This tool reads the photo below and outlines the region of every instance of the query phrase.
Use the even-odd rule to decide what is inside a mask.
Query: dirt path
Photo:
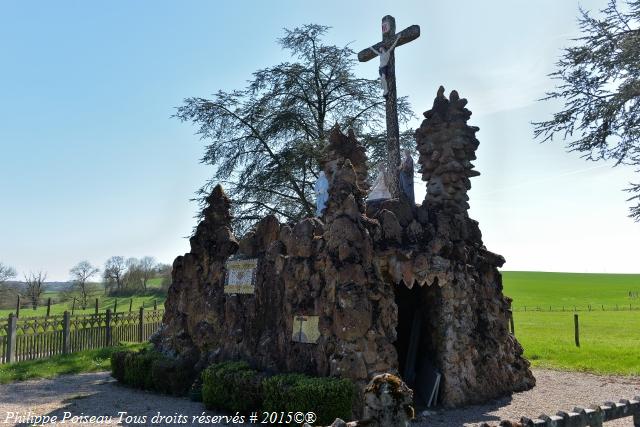
[[[58,416],[58,425],[90,426],[109,425],[138,426],[149,425],[205,425],[224,426],[236,424],[211,419],[207,423],[192,419],[202,415],[215,416],[212,412],[205,412],[202,404],[184,399],[144,392],[120,386],[106,372],[85,374],[64,376],[51,380],[34,380],[0,385],[0,425],[30,426],[34,424],[34,420],[16,420],[14,416]],[[640,395],[640,378],[596,376],[591,374],[534,370],[539,385],[530,391],[516,394],[511,398],[500,399],[489,404],[448,411],[440,411],[418,420],[413,426],[430,426],[442,427],[471,426],[484,421],[496,423],[498,419],[517,419],[521,416],[535,417],[544,412],[552,414],[560,410],[569,410],[576,406],[583,406]],[[107,417],[108,424],[97,419],[92,422],[73,422],[68,416],[86,416]],[[168,423],[166,419],[153,419],[158,413],[162,416],[184,415],[180,423]],[[623,421],[604,424],[608,427],[633,426],[631,417]],[[128,416],[146,417],[145,421],[121,418],[117,412],[126,412]],[[59,423],[66,415],[65,424]]]

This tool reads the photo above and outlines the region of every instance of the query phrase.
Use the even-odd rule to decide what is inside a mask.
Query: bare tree
[[[171,275],[172,271],[172,266],[168,264],[158,264],[156,267],[157,274],[161,279],[161,288],[163,291],[167,291],[171,283],[172,279]]]
[[[88,304],[88,298],[90,291],[89,283],[88,282],[90,278],[99,272],[99,269],[95,267],[90,263],[85,260],[80,262],[69,271],[71,275],[74,288],[76,289],[80,296],[80,303],[84,311]]]
[[[123,284],[125,289],[129,292],[133,292],[142,288],[143,288],[143,272],[140,260],[132,257],[126,260],[127,269],[123,277]]]
[[[24,276],[25,280],[25,295],[31,303],[33,310],[37,309],[41,295],[45,290],[45,282],[47,274],[41,271],[36,274],[34,272]]]
[[[156,273],[156,265],[157,265],[156,261],[153,257],[149,256],[144,256],[140,261],[139,265],[141,270],[142,276],[142,284],[145,291],[147,290],[147,286],[148,280],[154,277]]]
[[[16,273],[15,269],[9,266],[0,263],[0,306],[3,307],[8,305],[11,297],[15,295],[15,290],[6,283],[10,279],[16,277]]]
[[[106,287],[112,290],[112,289],[115,284],[116,291],[121,291],[123,287],[123,276],[126,270],[125,259],[121,256],[113,256],[106,261],[104,270],[103,275],[105,282]]]
[[[15,269],[9,266],[3,265],[5,264],[0,263],[0,285],[2,285],[8,280],[15,277],[16,273]]]

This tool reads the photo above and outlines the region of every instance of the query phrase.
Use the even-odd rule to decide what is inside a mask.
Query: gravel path
[[[219,426],[234,425],[221,422],[217,424],[192,422],[192,417],[201,415],[204,409],[201,403],[192,402],[186,399],[166,396],[129,389],[119,385],[105,372],[60,376],[52,380],[34,380],[0,385],[0,425],[31,426],[33,421],[17,421],[10,415],[16,413],[23,417],[30,415],[57,416],[59,421],[68,413],[74,416],[111,416],[110,425],[136,426],[147,425],[215,425]],[[515,394],[510,398],[500,399],[485,405],[474,406],[459,410],[439,411],[418,420],[413,426],[432,426],[441,427],[472,426],[481,422],[497,423],[498,419],[517,419],[522,416],[536,417],[543,412],[552,414],[560,410],[569,410],[576,406],[586,406],[640,395],[640,377],[621,377],[599,376],[583,373],[534,370],[538,385],[531,391]],[[186,423],[152,422],[159,410],[163,416],[185,415],[189,418]],[[120,411],[126,411],[128,415],[146,416],[146,422],[134,422],[137,420],[118,420]],[[64,425],[85,426],[96,426],[106,424],[97,422],[73,422],[67,419]],[[631,418],[622,421],[607,423],[606,427],[633,426]],[[205,412],[205,415],[213,416],[213,412]]]
[[[462,409],[437,412],[424,418],[421,422],[415,422],[416,426],[443,427],[473,426],[484,421],[496,426],[500,420],[518,420],[523,416],[534,418],[542,414],[553,415],[559,411],[571,411],[575,406],[586,407],[592,404],[601,404],[607,401],[618,401],[622,399],[631,399],[640,394],[640,377],[628,377],[602,376],[583,373],[534,369],[534,375],[538,383],[532,390],[515,394],[511,397],[499,399],[484,405],[472,406]],[[627,418],[606,423],[605,427],[612,427],[633,426],[632,418]]]

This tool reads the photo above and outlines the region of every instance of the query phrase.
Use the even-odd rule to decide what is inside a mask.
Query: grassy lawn
[[[611,374],[640,375],[640,306],[640,300],[629,297],[629,291],[640,292],[640,275],[515,272],[503,272],[504,293],[513,298],[515,334],[525,350],[525,355],[534,366],[558,369],[585,371]],[[595,311],[579,311],[580,335],[580,348],[575,346],[574,333],[573,306],[585,310],[590,303]],[[542,312],[521,311],[525,305],[529,307],[540,306]],[[601,304],[610,310],[615,308],[617,303],[622,311],[602,311]],[[560,310],[564,304],[567,312],[558,311],[548,312],[550,305],[555,310]],[[638,311],[629,311],[629,302]]]
[[[17,381],[40,378],[51,378],[65,374],[71,374],[109,370],[111,354],[118,350],[129,349],[139,349],[149,344],[133,344],[123,343],[123,345],[94,350],[88,350],[65,355],[60,355],[47,359],[20,362],[12,364],[0,364],[0,384]]]
[[[512,307],[516,310],[522,310],[526,305],[528,310],[539,306],[541,310],[548,311],[550,306],[555,310],[561,310],[563,305],[570,311],[574,306],[585,311],[590,303],[594,309],[601,309],[602,304],[607,309],[614,309],[617,303],[621,309],[629,309],[629,303],[636,309],[640,309],[640,298],[629,298],[629,291],[640,294],[640,274],[598,274],[576,273],[522,272],[508,272],[503,272],[504,293],[513,299]]]
[[[640,375],[640,312],[579,312],[580,336],[580,347],[575,347],[573,313],[541,312],[514,312],[515,336],[524,347],[526,356],[534,366],[612,374]]]

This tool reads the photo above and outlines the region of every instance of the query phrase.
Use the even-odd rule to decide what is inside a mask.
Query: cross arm
[[[397,39],[396,47],[407,43],[414,40],[420,36],[420,27],[417,25],[413,25],[400,32],[396,35]],[[373,46],[369,48],[363,50],[358,53],[358,60],[361,62],[365,62],[371,60],[377,56],[370,50],[372,48],[377,51],[378,51],[381,46],[387,48],[387,42],[383,40],[383,41],[377,43]]]

